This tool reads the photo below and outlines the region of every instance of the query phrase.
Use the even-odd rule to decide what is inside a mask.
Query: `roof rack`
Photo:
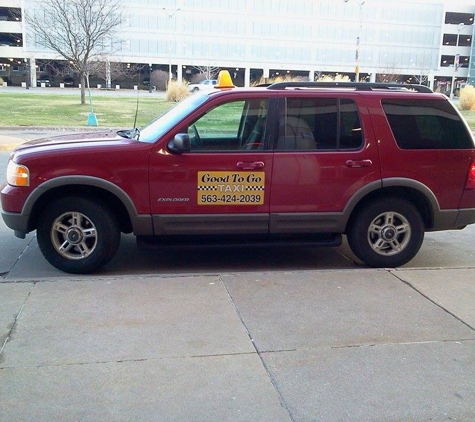
[[[288,88],[354,88],[361,91],[384,90],[406,90],[415,91],[421,93],[434,93],[429,87],[423,85],[411,84],[381,83],[371,83],[349,82],[278,82],[267,85],[259,85],[262,86],[267,86],[268,89],[282,90]]]

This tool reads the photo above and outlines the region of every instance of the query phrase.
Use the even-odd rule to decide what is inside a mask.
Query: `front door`
[[[152,154],[150,162],[150,196],[155,235],[173,234],[233,234],[268,233],[270,192],[273,158],[269,137],[266,132],[268,104],[267,98],[242,99],[234,98],[225,102],[219,102],[219,97],[201,116],[186,123],[168,138],[158,142]],[[177,133],[187,133],[191,141],[191,151],[180,154],[172,154],[166,149],[167,142]]]

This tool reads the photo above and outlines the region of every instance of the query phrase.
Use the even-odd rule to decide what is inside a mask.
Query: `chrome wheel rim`
[[[393,211],[380,214],[372,221],[368,229],[368,234],[367,239],[372,249],[379,255],[388,256],[396,255],[404,250],[407,246],[411,237],[411,227],[408,220],[402,215]]]
[[[80,260],[88,257],[93,253],[97,245],[98,239],[96,227],[88,217],[78,212],[67,212],[56,218],[52,225],[51,234],[52,243],[56,251],[62,256],[71,260]]]

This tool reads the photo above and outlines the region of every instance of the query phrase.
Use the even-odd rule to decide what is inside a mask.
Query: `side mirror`
[[[180,154],[184,152],[189,152],[191,149],[191,144],[189,135],[185,133],[180,133],[176,135],[175,135],[174,139],[168,142],[168,149],[173,153]]]

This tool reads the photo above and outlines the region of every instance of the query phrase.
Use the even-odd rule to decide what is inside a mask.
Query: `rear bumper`
[[[426,231],[433,231],[452,230],[461,229],[468,225],[475,223],[475,208],[466,208],[462,209],[459,209],[439,211],[434,217],[434,226],[430,228]]]
[[[458,228],[465,227],[466,225],[473,224],[475,223],[475,208],[473,209],[464,209],[460,210],[455,223],[457,229]]]

